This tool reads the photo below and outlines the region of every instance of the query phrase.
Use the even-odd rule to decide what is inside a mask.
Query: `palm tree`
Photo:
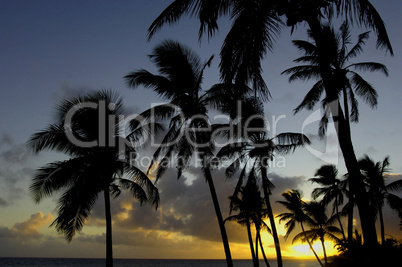
[[[218,158],[225,158],[232,159],[233,161],[226,170],[226,174],[228,177],[232,177],[237,169],[242,168],[234,194],[236,195],[243,182],[247,169],[250,168],[250,173],[254,173],[261,178],[262,189],[264,194],[264,197],[276,250],[278,263],[278,266],[282,266],[282,259],[279,240],[274,219],[274,216],[270,200],[271,192],[274,186],[268,177],[268,171],[269,163],[277,155],[286,155],[294,151],[296,148],[310,143],[309,139],[302,134],[296,133],[283,133],[273,137],[269,138],[267,133],[263,131],[253,133],[249,136],[247,141],[240,140],[236,142],[233,142],[221,148],[217,155]]]
[[[210,168],[210,160],[213,153],[214,145],[211,139],[212,132],[208,121],[207,108],[211,101],[207,92],[203,92],[201,87],[204,69],[210,65],[213,57],[204,63],[195,53],[188,48],[176,42],[167,40],[163,42],[155,48],[150,56],[151,61],[156,64],[161,75],[156,75],[144,70],[140,70],[129,73],[125,78],[130,88],[135,88],[140,85],[153,89],[157,94],[170,101],[168,104],[159,105],[144,112],[140,115],[147,119],[161,119],[170,118],[169,128],[161,144],[154,153],[152,162],[149,169],[158,161],[156,179],[158,179],[163,175],[174,155],[177,157],[176,166],[179,178],[189,165],[194,152],[198,152],[201,158],[202,166],[202,171],[208,183],[221,234],[228,266],[233,266],[227,235]]]
[[[322,203],[326,205],[333,201],[333,209],[332,214],[336,216],[342,233],[343,239],[346,240],[346,238],[343,227],[340,217],[339,206],[343,204],[344,192],[341,180],[337,178],[338,174],[338,171],[335,165],[323,165],[316,171],[315,176],[318,178],[312,178],[308,180],[318,184],[324,187],[316,188],[312,191],[312,195],[313,199],[316,199],[323,195]]]
[[[390,191],[398,191],[402,190],[402,179],[394,181],[386,185],[385,181],[387,177],[386,172],[390,171],[389,170],[389,157],[385,157],[382,162],[374,162],[369,156],[365,155],[362,159],[359,160],[360,167],[366,177],[366,181],[368,185],[368,190],[371,200],[370,206],[375,210],[376,217],[379,216],[381,233],[381,241],[383,245],[385,242],[385,231],[383,213],[383,208],[386,203],[400,215],[402,210],[402,198],[394,194],[390,193]]]
[[[61,152],[69,156],[69,160],[51,162],[37,170],[33,178],[30,189],[35,202],[39,203],[43,198],[48,197],[58,192],[63,192],[57,203],[58,216],[51,225],[59,232],[70,242],[76,233],[81,231],[100,193],[103,192],[105,204],[106,230],[106,266],[113,266],[112,237],[112,223],[110,205],[110,197],[117,197],[123,189],[128,190],[140,203],[151,202],[156,209],[159,202],[159,194],[157,189],[146,175],[141,170],[121,158],[135,152],[132,146],[125,145],[123,151],[120,145],[124,138],[120,129],[120,117],[123,113],[122,100],[113,91],[101,91],[64,100],[57,106],[56,121],[45,129],[32,135],[27,146],[35,153],[46,150]]]
[[[300,224],[304,238],[304,239],[308,244],[310,248],[320,265],[324,266],[314,249],[312,245],[312,240],[310,240],[305,230],[303,223],[309,220],[308,216],[305,213],[304,209],[306,202],[302,199],[302,195],[300,191],[296,190],[292,190],[282,193],[282,195],[285,199],[285,201],[276,201],[285,206],[290,212],[280,214],[276,217],[280,218],[279,222],[286,222],[285,227],[286,231],[285,238],[286,240],[295,228],[298,222]]]
[[[381,64],[370,62],[357,63],[346,66],[347,60],[356,56],[361,52],[366,34],[360,35],[358,43],[347,53],[346,45],[349,41],[349,29],[347,24],[342,24],[340,34],[336,34],[331,25],[321,25],[319,29],[308,31],[314,42],[294,41],[298,48],[305,52],[305,56],[295,60],[299,62],[309,62],[311,65],[304,65],[288,69],[283,73],[291,74],[290,81],[298,79],[307,80],[313,78],[322,78],[313,87],[302,102],[294,111],[298,112],[301,108],[313,109],[325,90],[325,96],[322,102],[326,112],[320,123],[319,132],[321,136],[325,135],[329,113],[335,123],[339,144],[344,157],[349,176],[349,186],[355,197],[359,210],[361,224],[366,243],[373,249],[377,241],[374,220],[374,215],[368,205],[368,196],[365,190],[363,179],[359,169],[351,138],[351,131],[348,117],[351,117],[352,121],[357,121],[358,117],[357,101],[354,96],[354,92],[360,96],[372,107],[377,106],[377,93],[372,86],[363,79],[356,72],[349,70],[353,68],[359,70],[381,71],[387,75],[387,68]],[[341,92],[344,94],[344,106],[342,107],[339,100]],[[348,113],[348,99],[352,106],[350,115]]]
[[[241,187],[240,192],[239,190],[240,198],[237,194],[229,197],[231,205],[231,211],[238,211],[238,214],[229,216],[225,221],[235,221],[242,225],[246,225],[247,229],[248,236],[251,254],[252,254],[253,263],[254,267],[259,265],[258,256],[258,251],[257,247],[260,240],[260,232],[263,225],[265,228],[269,229],[263,220],[263,219],[267,214],[264,203],[263,199],[257,186],[255,178],[251,178],[247,180],[246,185]],[[251,232],[251,225],[254,224],[256,231],[256,249],[254,250],[253,240]],[[263,252],[263,248],[260,242],[260,246]],[[263,253],[265,255],[264,251]]]
[[[332,78],[331,63],[326,57],[326,47],[323,39],[324,33],[322,22],[327,19],[331,19],[334,15],[344,17],[351,21],[355,21],[358,25],[373,29],[377,36],[377,48],[384,48],[393,54],[392,47],[383,20],[369,0],[309,0],[305,1],[293,0],[273,0],[269,1],[263,0],[175,0],[157,17],[148,30],[150,39],[164,24],[174,24],[184,15],[196,15],[201,23],[199,34],[200,38],[205,31],[211,37],[219,27],[217,22],[220,17],[228,15],[234,20],[233,25],[225,40],[221,53],[221,75],[224,81],[230,83],[234,81],[238,84],[252,84],[255,91],[264,99],[269,98],[269,93],[261,73],[261,62],[265,57],[268,50],[272,49],[274,41],[282,27],[282,20],[286,20],[286,25],[292,27],[292,31],[298,23],[307,22],[318,48],[320,71],[328,101],[338,98]],[[364,191],[363,177],[361,176],[351,139],[350,128],[342,112],[335,112],[341,110],[339,104],[335,103],[329,106],[332,115],[338,122],[337,133],[340,146],[344,156],[345,163],[351,178],[350,188],[355,195],[359,210],[365,241],[372,249],[376,244],[376,234],[373,216],[367,204],[368,198]]]
[[[310,229],[299,234],[294,237],[293,243],[299,240],[305,243],[308,239],[311,242],[318,240],[321,242],[324,254],[325,266],[328,266],[328,263],[325,245],[324,243],[325,239],[329,239],[336,242],[339,242],[339,238],[335,235],[341,233],[340,229],[333,225],[337,217],[335,216],[328,218],[325,213],[326,209],[326,203],[313,201],[305,205],[304,204],[304,209],[306,216],[307,214],[306,222],[310,227]]]

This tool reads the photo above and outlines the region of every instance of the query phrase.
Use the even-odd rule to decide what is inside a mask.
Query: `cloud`
[[[8,204],[8,202],[2,198],[0,196],[0,206],[7,206]]]
[[[0,148],[3,145],[12,145],[13,143],[13,139],[10,135],[6,134],[2,134],[0,138]]]
[[[0,187],[0,193],[2,197],[0,200],[0,207],[13,203],[14,200],[19,199],[25,195],[26,195],[23,184],[24,181],[33,174],[33,169],[30,165],[30,158],[26,152],[25,144],[21,143],[14,143],[13,138],[7,134],[3,134],[0,138],[0,178],[1,182]]]
[[[140,206],[129,194],[123,194],[118,198],[112,201],[112,218],[115,229],[125,230],[134,235],[140,235],[146,233],[151,237],[157,239],[157,235],[151,235],[152,232],[158,233],[160,231],[182,237],[188,237],[209,242],[221,243],[220,233],[208,186],[200,170],[191,166],[178,181],[176,171],[170,169],[156,184],[160,191],[161,203],[156,211],[149,205]],[[228,197],[232,194],[237,181],[236,177],[226,180],[223,169],[213,171],[214,183],[218,196],[223,218],[229,217],[229,202]],[[268,176],[276,186],[271,195],[271,201],[275,215],[285,211],[276,201],[282,198],[281,194],[286,191],[297,187],[304,182],[305,177],[284,177],[274,173]],[[247,244],[247,236],[245,227],[233,222],[227,222],[226,227],[231,243]],[[105,228],[103,197],[96,204],[87,225]],[[135,242],[142,242],[143,238],[137,237]],[[91,236],[93,242],[101,239],[95,239]]]
[[[22,242],[25,242],[32,239],[38,239],[43,236],[38,229],[44,226],[49,224],[55,218],[50,213],[45,216],[42,212],[38,212],[31,215],[30,219],[24,222],[16,223],[10,228],[4,227],[0,227],[0,239],[11,239],[18,240]]]

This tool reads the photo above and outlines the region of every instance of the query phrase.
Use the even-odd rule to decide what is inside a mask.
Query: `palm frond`
[[[304,98],[301,104],[298,105],[294,110],[294,114],[298,113],[301,109],[306,108],[307,110],[311,110],[315,107],[316,103],[320,100],[321,96],[324,91],[324,87],[323,80],[319,80],[310,90]]]
[[[350,22],[356,20],[358,24],[373,29],[377,36],[377,47],[385,49],[389,51],[393,56],[393,50],[386,29],[385,24],[381,17],[370,1],[364,0],[342,0],[340,1],[336,1],[335,7],[338,15],[344,15],[349,17]]]
[[[402,179],[399,179],[399,180],[389,183],[386,187],[388,191],[394,191],[398,192],[402,191]]]
[[[369,33],[371,32],[367,32],[360,34],[358,37],[358,41],[347,54],[346,53],[344,60],[343,58],[343,62],[345,62],[359,55],[363,50],[363,46],[365,43],[365,39],[366,41],[369,37]]]
[[[57,204],[57,211],[58,215],[51,225],[55,227],[58,232],[63,234],[69,242],[70,242],[76,233],[81,231],[86,221],[89,217],[92,208],[97,198],[101,188],[95,187],[89,182],[82,181],[82,183],[78,183],[73,185],[62,195]]]
[[[53,150],[64,153],[69,154],[74,154],[75,151],[79,149],[67,138],[66,132],[72,133],[70,129],[65,128],[63,124],[53,124],[48,126],[45,130],[37,132],[31,136],[27,143],[27,146],[29,150],[36,154],[44,150]]]
[[[373,108],[375,108],[376,107],[378,102],[377,103],[378,94],[371,84],[364,80],[359,74],[353,72],[352,81],[355,87],[356,94],[357,94],[368,104]]]
[[[140,201],[141,205],[145,202],[149,201],[146,193],[142,187],[142,186],[131,180],[122,178],[123,179],[119,179],[118,181],[122,188],[129,191],[134,198]]]
[[[57,191],[65,187],[70,186],[79,178],[81,168],[85,167],[85,158],[75,158],[65,161],[58,161],[49,163],[43,167],[38,169],[32,180],[32,182],[29,189],[33,197],[35,202],[38,203],[44,198],[50,196]]]
[[[359,63],[355,63],[348,66],[348,68],[352,67],[353,68],[356,70],[367,71],[373,72],[375,71],[379,71],[383,73],[383,74],[387,76],[389,75],[388,70],[386,66],[380,63],[374,62],[361,62]]]
[[[321,77],[320,74],[320,69],[318,66],[310,65],[298,65],[300,66],[292,67],[282,72],[281,75],[290,75],[289,80],[290,83],[295,81],[298,80],[304,81],[308,81],[312,79],[318,79]]]
[[[229,32],[226,37],[221,50],[221,56],[222,60],[220,66],[222,79],[227,83],[235,83],[247,85],[251,84],[253,88],[263,101],[269,99],[270,94],[266,85],[261,76],[262,71],[261,62],[268,50],[272,48],[275,39],[280,30],[281,22],[271,7],[271,3],[264,1],[260,2],[252,1],[240,1],[235,7],[232,14],[234,22]]]

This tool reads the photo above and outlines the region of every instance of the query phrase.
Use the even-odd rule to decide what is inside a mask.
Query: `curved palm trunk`
[[[364,239],[367,246],[373,251],[378,243],[374,219],[374,215],[369,206],[368,196],[363,183],[363,178],[359,168],[357,159],[354,150],[351,138],[351,131],[342,111],[339,101],[335,101],[327,106],[330,108],[332,118],[334,121],[339,143],[344,159],[345,164],[349,174],[352,178],[350,181],[350,188],[356,197]],[[334,90],[333,86],[334,84],[331,80],[331,74],[330,63],[326,61],[325,52],[326,54],[325,48],[322,43],[320,37],[322,37],[321,30],[322,30],[321,23],[317,15],[308,17],[307,22],[313,34],[318,50],[321,69],[321,74],[324,84],[326,94],[329,100],[337,100],[337,90]]]
[[[262,182],[263,186],[264,198],[266,203],[267,211],[270,222],[272,233],[274,239],[275,249],[276,249],[277,261],[278,267],[283,267],[283,265],[281,253],[280,244],[274,219],[274,217],[269,197],[270,193],[268,187],[268,180],[267,171],[265,167],[263,167],[262,169],[261,167],[262,177]]]
[[[269,263],[264,250],[261,238],[261,234],[259,237],[259,242],[261,250],[264,260],[265,263],[267,267],[270,267]]]
[[[328,266],[328,264],[326,250],[324,242],[324,238],[322,236],[320,239],[323,249],[325,264],[325,266]]]
[[[315,251],[312,245],[305,232],[305,230],[302,222],[300,222],[300,223],[302,230],[303,233],[309,246],[317,260],[322,267],[324,267],[324,266],[319,257]]]
[[[256,264],[256,260],[254,248],[253,241],[252,237],[250,224],[248,220],[246,223],[246,224],[248,236],[249,244],[252,257],[253,262],[253,266],[257,266]]]
[[[225,227],[217,196],[215,188],[210,170],[208,166],[204,166],[204,171],[205,177],[209,187],[214,207],[219,226],[225,253],[227,265],[229,267],[233,267],[233,263],[230,250],[229,243]],[[203,160],[202,158],[203,162],[205,162],[204,158]]]
[[[106,185],[104,191],[105,209],[106,229],[106,267],[113,267],[113,258],[112,239],[112,224],[111,213],[110,202],[109,185]]]
[[[379,211],[380,226],[381,234],[381,244],[384,244],[385,242],[385,233],[384,220],[383,215],[382,208],[380,208]]]

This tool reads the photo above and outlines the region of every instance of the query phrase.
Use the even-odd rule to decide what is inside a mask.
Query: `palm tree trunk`
[[[380,226],[381,236],[381,244],[384,244],[385,242],[385,231],[384,222],[382,208],[380,208],[379,211]]]
[[[252,237],[250,224],[248,220],[246,223],[246,224],[248,236],[249,244],[252,257],[253,262],[253,266],[257,267],[256,263],[256,260],[254,248],[253,241]]]
[[[352,244],[353,240],[353,221],[354,203],[354,198],[353,194],[352,194],[349,189],[349,194],[348,219],[348,244]]]
[[[325,264],[325,266],[328,266],[328,264],[326,250],[324,242],[324,238],[322,238],[324,237],[320,238],[323,249]]]
[[[261,170],[262,177],[262,181],[264,196],[266,204],[268,216],[269,217],[272,233],[274,239],[275,249],[276,249],[277,261],[278,267],[283,267],[283,265],[281,253],[280,244],[277,232],[276,225],[274,219],[273,211],[271,205],[269,197],[270,193],[268,187],[268,180],[267,171],[265,167],[262,167]]]
[[[344,230],[340,217],[339,212],[338,197],[336,197],[335,200],[335,205],[337,206],[335,206],[337,214],[337,219],[339,223],[341,232],[342,232],[342,235],[345,242],[346,242],[346,238]]]
[[[106,185],[104,191],[105,209],[106,229],[106,267],[113,267],[113,258],[112,239],[112,224],[111,213],[110,202],[109,185]]]
[[[324,266],[319,257],[315,251],[311,243],[311,242],[308,238],[305,232],[304,227],[302,222],[300,222],[300,223],[302,230],[303,233],[309,246],[317,260],[322,267],[324,267]]]
[[[259,226],[256,226],[256,238],[255,242],[256,241],[255,245],[256,249],[255,248],[256,254],[255,252],[256,260],[256,266],[259,266],[259,255],[258,248],[259,232],[257,228]]]
[[[265,263],[267,267],[270,267],[270,265],[266,256],[263,246],[261,238],[261,234],[259,237],[259,242],[261,250],[264,260]]]
[[[349,112],[349,110],[347,98],[347,92],[345,87],[344,86],[343,91],[344,105],[345,117],[346,121],[350,128]]]
[[[233,267],[233,263],[230,250],[229,243],[226,231],[224,224],[224,222],[218,200],[214,184],[210,170],[208,166],[204,166],[204,174],[210,190],[211,196],[219,226],[225,253],[227,265],[229,267]],[[207,162],[203,159],[202,158],[203,162]]]
[[[374,215],[369,206],[368,196],[363,183],[363,177],[360,171],[351,138],[351,133],[350,128],[346,121],[341,107],[338,100],[333,103],[327,104],[331,111],[331,115],[334,121],[339,143],[344,159],[346,167],[351,178],[350,181],[350,188],[356,197],[356,202],[358,207],[363,234],[365,242],[369,249],[374,250],[378,243],[374,219]],[[330,65],[325,56],[326,50],[321,40],[322,34],[322,27],[317,13],[316,16],[312,16],[308,17],[307,22],[311,30],[318,49],[321,70],[321,74],[324,84],[325,90],[327,97],[330,101],[338,99],[336,88],[332,88],[335,84],[332,80]]]

